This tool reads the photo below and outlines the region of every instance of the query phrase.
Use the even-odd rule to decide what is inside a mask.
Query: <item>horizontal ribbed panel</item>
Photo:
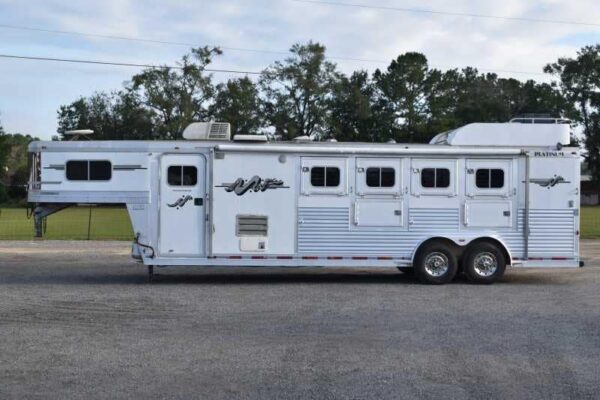
[[[357,228],[351,225],[350,208],[320,207],[316,208],[300,207],[297,213],[301,222],[298,226],[298,252],[304,254],[360,255],[373,256],[386,255],[398,257],[410,257],[416,246],[422,241],[433,236],[444,236],[453,237],[477,235],[478,230],[464,228],[461,223],[460,209],[409,209],[409,218],[412,222],[408,229],[387,227],[383,228],[369,227]],[[530,238],[529,255],[533,257],[572,256],[574,252],[574,219],[572,210],[530,210]],[[499,237],[507,246],[513,257],[524,257],[524,210],[520,209],[518,215],[515,228],[502,228],[486,230],[480,230],[481,235],[493,235]]]
[[[575,228],[575,219],[572,209],[562,210],[538,210],[530,210],[529,226],[530,230],[529,245],[529,256],[533,257],[538,256],[543,257],[564,255],[571,256],[574,254],[575,246],[574,234]]]
[[[409,209],[409,218],[411,222],[410,229],[412,231],[424,232],[441,231],[457,231],[459,228],[459,209],[446,209],[424,208],[420,208],[418,209]]]

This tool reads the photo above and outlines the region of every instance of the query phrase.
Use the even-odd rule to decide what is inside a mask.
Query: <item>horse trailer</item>
[[[28,201],[35,204],[34,217],[37,235],[41,235],[43,218],[68,206],[78,204],[125,204],[135,233],[131,255],[147,266],[151,278],[154,268],[167,266],[392,267],[414,272],[425,283],[446,283],[462,272],[473,282],[492,283],[502,276],[506,267],[581,267],[579,249],[580,149],[570,146],[570,128],[567,121],[531,119],[499,123],[474,123],[436,136],[429,144],[311,142],[306,136],[290,142],[270,142],[260,135],[237,135],[231,141],[229,123],[193,123],[185,130],[182,141],[37,141],[30,144],[30,176]]]

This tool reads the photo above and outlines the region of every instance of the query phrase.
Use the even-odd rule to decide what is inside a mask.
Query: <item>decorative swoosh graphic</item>
[[[570,183],[570,181],[567,181],[561,176],[554,175],[554,177],[545,179],[543,178],[536,178],[530,179],[530,182],[541,186],[541,187],[545,187],[549,189],[557,185],[557,184],[566,183]]]
[[[185,195],[187,196],[183,196],[171,204],[167,204],[168,207],[183,207],[188,201],[193,199],[194,198],[190,195]]]
[[[264,179],[256,175],[247,181],[242,178],[238,178],[234,183],[224,183],[215,187],[224,187],[227,192],[233,192],[240,197],[249,191],[260,192],[264,192],[271,189],[289,188],[289,186],[284,186],[284,182],[282,180],[270,178]]]

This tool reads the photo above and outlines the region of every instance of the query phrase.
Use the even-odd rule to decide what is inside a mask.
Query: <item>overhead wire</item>
[[[560,20],[523,17],[504,16],[496,15],[448,11],[425,9],[385,6],[354,3],[348,3],[335,1],[321,0],[289,0],[294,2],[326,5],[351,8],[355,8],[372,9],[389,11],[415,13],[421,13],[443,15],[464,17],[490,19],[506,20],[524,22],[556,24],[573,25],[600,27],[600,23],[596,23],[579,21]]]
[[[106,61],[97,60],[81,59],[58,58],[50,57],[26,56],[4,54],[0,54],[0,58],[40,61],[61,62],[74,63],[91,64],[130,67],[152,68],[157,69],[184,69],[184,66],[155,65],[147,64]],[[262,72],[224,69],[206,68],[202,68],[203,71],[218,73],[228,73],[252,75],[260,75]]]
[[[92,33],[88,32],[69,31],[5,24],[0,24],[0,28],[15,30],[29,31],[78,36],[145,43],[191,47],[200,45],[190,42],[159,40],[135,37]],[[214,46],[224,50],[244,52],[289,55],[289,51],[260,49],[214,45]],[[330,60],[345,61],[350,61],[386,65],[390,64],[390,60],[363,58],[329,55],[325,57]],[[542,72],[484,68],[475,68],[478,70],[484,72],[507,73],[511,74],[532,75],[538,75],[540,76],[547,75]],[[95,61],[90,63],[137,67],[157,67],[151,65],[130,63],[106,62]],[[459,69],[462,67],[431,64],[432,68]],[[256,72],[249,72],[249,74],[259,74]],[[20,58],[17,56],[13,56],[8,58]],[[229,72],[227,71],[214,71],[217,72]],[[305,0],[297,0],[303,2]]]

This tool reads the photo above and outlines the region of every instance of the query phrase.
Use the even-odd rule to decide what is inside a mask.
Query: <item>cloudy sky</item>
[[[203,45],[221,45],[226,53],[214,62],[214,68],[260,71],[277,59],[285,57],[284,53],[294,42],[319,41],[327,46],[328,53],[344,72],[360,69],[372,70],[385,67],[389,60],[406,51],[424,52],[432,66],[444,69],[469,65],[519,79],[549,80],[541,71],[544,65],[562,56],[573,56],[579,47],[600,42],[600,8],[596,0],[558,1],[489,0],[425,1],[401,0],[330,0],[335,3],[360,4],[383,8],[366,8],[283,0],[233,0],[159,1],[105,0],[100,1],[34,0],[22,1],[0,0],[0,54],[11,55],[85,59],[150,64],[172,64],[190,47],[185,45],[149,43],[18,29],[14,27],[66,31]],[[0,120],[6,131],[26,133],[47,139],[56,133],[56,111],[59,106],[99,90],[117,89],[140,68],[26,61],[0,58]],[[575,22],[573,24],[537,22],[436,13],[400,11],[393,8],[428,10],[464,14]],[[219,73],[214,75],[216,80],[226,79],[235,75]]]

